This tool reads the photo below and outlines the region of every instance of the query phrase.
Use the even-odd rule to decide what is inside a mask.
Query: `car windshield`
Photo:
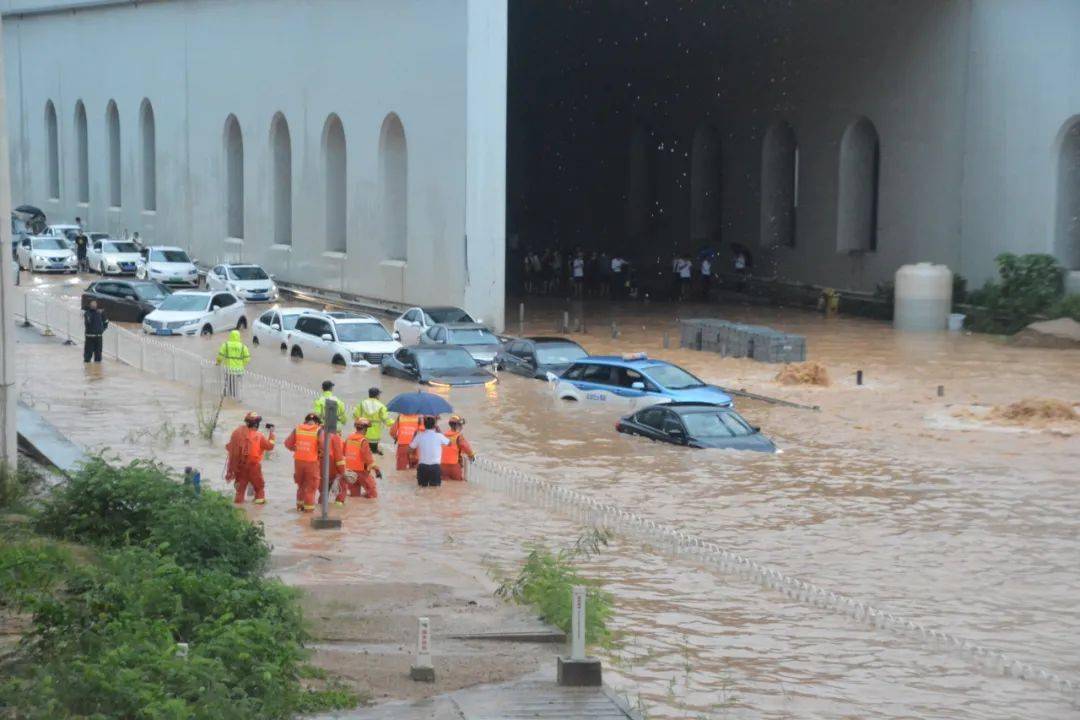
[[[269,280],[268,276],[262,268],[257,266],[241,266],[228,268],[233,279],[242,281],[255,280]]]
[[[293,330],[302,314],[291,314],[287,315],[283,315],[281,320],[284,330]]]
[[[103,252],[108,253],[138,253],[138,248],[134,243],[128,242],[111,242],[103,244]]]
[[[340,342],[391,341],[391,336],[381,324],[371,322],[367,323],[337,323],[337,334]]]
[[[154,250],[150,252],[150,260],[158,262],[179,263],[189,263],[190,261],[186,253],[180,250]]]
[[[160,310],[167,311],[196,312],[206,310],[209,298],[207,296],[197,295],[173,294],[166,298],[159,307]]]
[[[43,238],[32,241],[32,248],[36,250],[57,250],[68,249],[67,244],[59,238]]]
[[[536,346],[536,356],[538,364],[569,364],[587,356],[587,354],[583,349],[576,345],[568,344],[544,344]]]
[[[499,342],[496,336],[486,329],[477,328],[475,329],[458,329],[449,331],[449,342],[461,345],[495,345]]]
[[[107,233],[92,232],[87,235],[91,241],[102,239],[106,239],[111,236]]]
[[[694,412],[681,415],[690,437],[699,438],[711,438],[742,437],[751,435],[755,432],[743,419],[731,412]]]
[[[701,387],[705,385],[702,381],[679,367],[672,365],[656,365],[648,368],[648,374],[655,382],[667,389],[672,390],[686,389],[696,387]]]
[[[158,301],[172,293],[168,289],[155,283],[156,284],[139,284],[133,286],[138,297],[143,300],[152,301]]]
[[[434,324],[438,324],[464,322],[474,322],[473,318],[464,311],[458,308],[436,308],[425,311],[425,317],[429,325]]]
[[[462,348],[450,347],[430,350],[416,353],[420,367],[427,371],[435,371],[457,369],[467,369],[476,367],[476,363],[470,354]]]

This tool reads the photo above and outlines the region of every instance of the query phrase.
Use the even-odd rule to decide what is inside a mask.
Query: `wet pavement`
[[[465,433],[481,454],[705,538],[793,575],[1076,679],[1080,674],[1080,499],[1076,491],[1080,436],[1067,430],[997,428],[963,420],[962,409],[1038,396],[1080,401],[1080,351],[1015,348],[986,335],[900,335],[882,323],[775,308],[588,303],[579,308],[552,301],[527,300],[525,332],[550,335],[564,310],[587,319],[589,333],[571,335],[594,353],[642,350],[678,363],[708,381],[822,407],[819,413],[741,400],[738,408],[785,450],[780,455],[687,450],[614,433],[615,408],[556,403],[545,383],[502,374],[496,388],[450,390],[449,399],[469,420]],[[588,565],[615,595],[623,648],[608,655],[607,680],[637,690],[650,717],[854,717],[1047,718],[1080,717],[1061,697],[1022,680],[993,677],[967,663],[783,598],[742,581],[664,558],[632,543],[617,543]],[[523,542],[546,537],[574,538],[574,523],[474,487],[446,486],[438,495],[417,492],[405,477],[385,480],[386,492],[377,503],[349,505],[344,554],[371,538],[398,548],[385,573],[406,572],[437,544],[475,575],[481,560],[508,569],[521,555]],[[183,389],[111,365],[82,372],[75,349],[21,344],[17,358],[23,392],[55,423],[83,442],[102,443],[101,427],[114,428],[113,450],[131,456],[152,449],[177,464],[194,457],[209,474],[220,473],[220,452],[174,438],[170,447],[134,429],[193,416],[192,400]],[[752,322],[806,335],[810,358],[826,365],[834,381],[829,388],[791,388],[773,382],[777,367],[661,345],[664,331],[677,344],[676,314]],[[358,402],[370,385],[381,385],[387,397],[413,386],[366,369],[341,369],[288,359],[273,349],[256,348],[250,369],[310,386],[332,376],[339,396]],[[270,491],[277,502],[251,513],[265,521],[272,541],[298,551],[325,552],[329,544],[289,510],[288,458],[276,457]],[[82,285],[61,277],[35,283],[43,293],[75,295]],[[209,357],[224,338],[174,338],[175,343]],[[319,578],[368,571],[359,553],[355,562],[319,570]],[[227,428],[237,421],[242,410],[230,407]],[[854,371],[862,369],[866,384],[855,386]],[[274,418],[283,428],[300,418]],[[63,354],[63,378],[53,377]],[[506,316],[517,319],[516,301]]]

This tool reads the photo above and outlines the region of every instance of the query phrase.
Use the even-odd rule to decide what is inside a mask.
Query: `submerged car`
[[[475,323],[441,323],[432,326],[421,335],[419,342],[421,346],[428,345],[459,345],[465,348],[474,359],[481,365],[489,365],[493,363],[502,346],[498,338],[485,326]]]
[[[77,273],[77,259],[75,254],[68,246],[64,238],[49,236],[29,236],[21,239],[16,251],[17,262],[21,269],[36,272],[54,272]]]
[[[96,300],[99,306],[110,320],[121,322],[130,322],[141,323],[145,317],[159,307],[172,292],[168,287],[154,281],[130,280],[100,280],[90,284],[82,294],[81,307],[86,310],[92,300]]]
[[[179,247],[165,246],[153,246],[144,248],[141,252],[142,258],[138,264],[135,275],[140,279],[152,279],[170,285],[185,285],[198,288],[199,278],[197,267],[185,251]]]
[[[578,360],[560,376],[549,374],[555,396],[563,400],[597,402],[636,408],[668,401],[698,402],[730,407],[732,400],[721,388],[707,384],[678,366],[661,360],[652,360],[643,353],[633,353],[621,356],[594,356]]]
[[[141,258],[138,247],[132,242],[107,239],[91,239],[87,254],[87,263],[90,269],[101,274],[135,274],[139,262]]]
[[[142,325],[144,332],[157,335],[207,335],[224,330],[243,329],[248,325],[244,314],[244,303],[232,293],[204,291],[178,291],[167,297],[159,307],[144,318]]]
[[[206,273],[207,288],[218,290],[229,290],[247,302],[272,301],[277,301],[279,293],[277,287],[272,278],[261,266],[253,264],[223,264],[214,267]]]
[[[377,319],[370,315],[347,312],[313,312],[300,317],[286,340],[290,348],[290,356],[299,359],[306,358],[338,365],[346,365],[367,367],[380,366],[385,356],[394,352],[401,347]]]
[[[567,370],[574,362],[588,357],[588,353],[577,343],[569,339],[557,337],[526,337],[507,342],[496,357],[496,365],[499,370],[506,370],[527,377],[546,380],[548,373],[559,375]]]
[[[405,345],[416,345],[420,340],[420,335],[433,325],[445,323],[475,323],[480,321],[472,317],[463,309],[451,306],[425,306],[410,308],[395,320],[393,326],[396,339]]]
[[[704,403],[693,403],[675,402],[647,407],[621,419],[616,425],[616,430],[621,433],[644,436],[652,440],[698,448],[719,448],[765,452],[777,452],[774,443],[731,408]]]
[[[264,345],[278,348],[283,351],[287,349],[287,339],[295,328],[298,319],[303,315],[317,312],[309,308],[295,307],[278,307],[262,313],[252,326],[252,341],[254,345]]]
[[[497,382],[496,376],[480,368],[470,354],[461,346],[417,346],[402,348],[383,359],[381,373],[436,386],[449,387],[491,385]]]

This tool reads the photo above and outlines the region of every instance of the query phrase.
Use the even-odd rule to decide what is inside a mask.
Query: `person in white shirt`
[[[449,439],[435,429],[436,421],[434,417],[426,416],[424,420],[424,430],[414,436],[408,447],[418,451],[419,463],[417,467],[417,477],[418,485],[422,487],[441,486],[441,472],[442,448],[450,443]]]
[[[574,289],[574,293],[575,297],[580,298],[583,296],[585,276],[585,259],[583,254],[579,251],[573,259],[571,264]]]
[[[707,256],[702,259],[700,266],[702,285],[702,298],[707,301],[710,295],[712,271],[710,258]]]
[[[624,268],[627,263],[620,255],[614,255],[611,260],[610,264],[611,272],[611,299],[615,300],[621,297],[625,287],[624,276]]]
[[[679,297],[680,301],[686,300],[692,275],[692,263],[688,257],[684,256],[680,256],[677,263],[677,270],[679,281]]]

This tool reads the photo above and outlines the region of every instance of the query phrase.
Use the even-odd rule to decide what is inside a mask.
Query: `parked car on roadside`
[[[451,306],[426,306],[410,308],[394,321],[394,331],[398,340],[405,345],[416,345],[419,341],[420,335],[433,325],[444,323],[473,323],[481,321],[472,317],[463,309]]]
[[[142,324],[144,332],[157,335],[207,335],[220,331],[245,328],[247,323],[244,313],[244,302],[230,292],[214,291],[180,290],[170,295],[152,312],[145,317]]]
[[[155,281],[137,280],[116,280],[108,279],[92,282],[84,291],[81,298],[81,308],[87,309],[91,300],[96,300],[109,319],[115,321],[141,323],[145,317],[159,307],[172,291],[167,287]]]
[[[416,346],[402,348],[383,359],[381,373],[439,387],[451,387],[491,385],[497,383],[497,377],[480,368],[472,357],[462,346]]]
[[[182,248],[170,246],[150,246],[142,249],[141,254],[142,258],[136,267],[136,277],[140,279],[151,279],[171,285],[186,285],[192,287],[198,287],[199,283],[198,269],[192,260]]]
[[[17,263],[21,269],[36,272],[52,272],[77,273],[77,259],[75,253],[69,248],[63,238],[51,236],[28,236],[21,239],[16,251]]]
[[[300,316],[317,312],[309,308],[295,307],[279,307],[264,312],[252,323],[252,341],[254,345],[264,345],[270,347],[276,347],[283,351],[287,350],[287,339],[291,335]]]
[[[647,407],[621,419],[616,425],[617,432],[646,437],[652,440],[698,448],[719,448],[765,452],[777,452],[774,443],[760,432],[760,428],[751,425],[733,409],[706,403],[674,402]]]
[[[381,365],[383,358],[399,349],[402,345],[393,338],[377,319],[370,315],[347,312],[322,312],[307,314],[299,317],[287,340],[291,357],[304,358],[340,365],[369,367]]]
[[[507,341],[496,357],[496,367],[500,370],[505,370],[527,377],[546,380],[548,373],[558,375],[565,371],[576,361],[588,357],[588,353],[577,343],[569,339],[557,337],[527,337]]]
[[[563,400],[596,402],[635,408],[670,401],[701,402],[725,407],[731,405],[731,398],[718,387],[707,384],[674,364],[649,358],[643,353],[632,353],[622,356],[592,356],[577,361],[560,376],[549,375],[555,396]]]
[[[129,241],[118,241],[110,239],[91,239],[87,253],[87,263],[90,269],[101,274],[135,274],[141,256],[136,245]]]
[[[261,266],[253,264],[222,264],[214,267],[206,273],[206,284],[209,289],[222,290],[229,290],[247,302],[269,301],[276,302],[279,294],[278,289],[272,278]]]
[[[458,345],[464,347],[480,366],[491,365],[502,347],[500,340],[486,327],[477,323],[440,323],[431,326],[419,336],[419,345]]]

